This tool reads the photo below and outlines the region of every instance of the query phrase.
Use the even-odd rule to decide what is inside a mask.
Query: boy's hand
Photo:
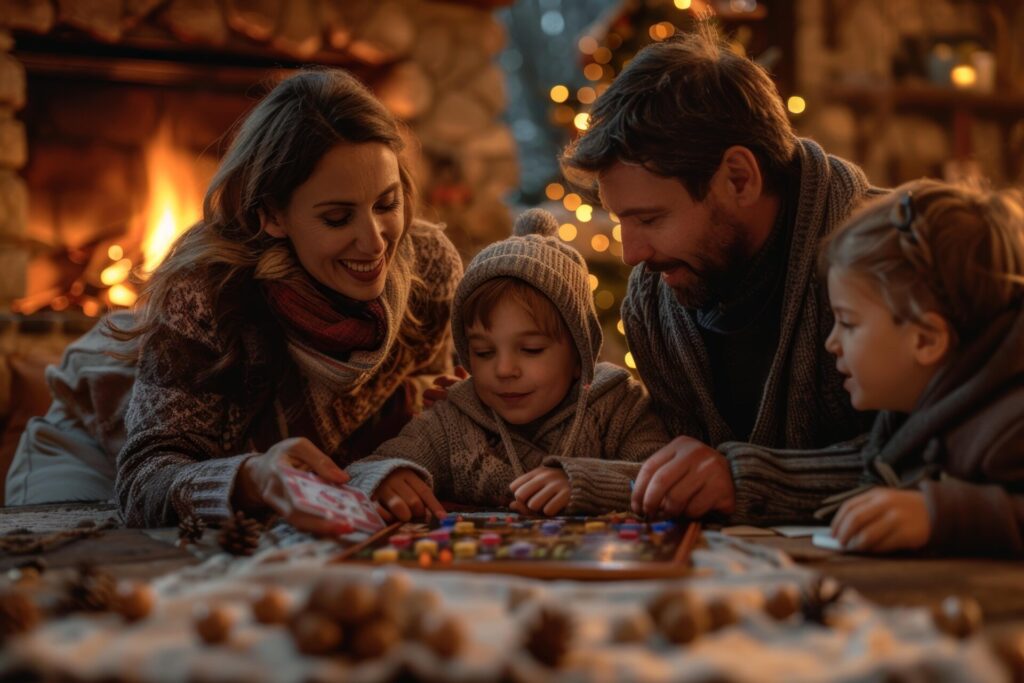
[[[562,469],[541,466],[524,474],[513,481],[509,487],[515,498],[510,507],[517,512],[527,514],[541,512],[547,516],[555,515],[565,508],[570,499],[570,486],[568,477]]]
[[[429,485],[411,469],[401,467],[388,475],[378,486],[372,498],[386,511],[399,520],[404,522],[425,517],[429,514],[439,519],[445,516],[446,512],[434,495]]]
[[[663,517],[684,516],[691,519],[697,519],[716,509],[729,515],[735,508],[735,491],[729,464],[722,454],[696,439],[681,435],[656,452],[643,464],[635,482],[632,498],[633,512],[651,517]]]
[[[870,490],[847,501],[840,507],[831,524],[831,535],[847,550],[862,552],[889,552],[899,550],[918,550],[926,544],[931,534],[931,524],[924,495],[921,491],[892,489],[879,487]]]
[[[443,375],[434,379],[433,383],[438,388],[429,388],[424,390],[423,397],[423,404],[424,410],[428,409],[434,405],[437,401],[443,401],[447,399],[447,388],[469,377],[469,373],[461,365],[454,368],[455,376]]]

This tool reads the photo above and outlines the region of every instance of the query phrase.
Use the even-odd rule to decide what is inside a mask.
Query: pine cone
[[[218,536],[218,542],[222,549],[234,555],[252,555],[258,547],[263,529],[263,525],[260,521],[248,517],[240,511],[225,521]]]
[[[811,583],[803,595],[801,610],[806,621],[816,623],[824,626],[828,625],[829,612],[838,602],[847,588],[835,580],[825,577],[817,577]]]
[[[112,610],[116,600],[116,581],[112,575],[91,565],[84,564],[79,567],[77,576],[67,584],[66,594],[59,608],[59,612],[66,613],[82,611],[89,612],[100,612]]]
[[[7,591],[0,594],[0,643],[10,636],[29,631],[35,628],[40,620],[40,612],[35,603],[25,595],[16,591]]]
[[[206,525],[203,519],[197,515],[187,515],[179,521],[179,541],[183,544],[193,544],[198,542],[202,537],[206,529]]]
[[[572,623],[570,617],[562,611],[543,606],[528,628],[525,645],[526,649],[540,662],[549,667],[556,667],[568,650],[572,635]]]

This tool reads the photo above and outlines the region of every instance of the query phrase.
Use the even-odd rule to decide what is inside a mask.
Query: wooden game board
[[[642,522],[629,515],[608,515],[600,517],[525,517],[510,512],[459,512],[434,523],[395,523],[341,553],[335,561],[389,564],[430,569],[510,574],[538,578],[550,578],[610,580],[678,577],[689,572],[691,551],[700,531],[697,522]]]

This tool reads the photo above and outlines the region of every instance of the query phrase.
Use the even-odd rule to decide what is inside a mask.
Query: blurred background
[[[131,305],[137,295],[130,274],[142,277],[159,262],[175,237],[199,217],[202,195],[234,126],[274,79],[308,63],[345,67],[361,78],[408,127],[412,164],[421,190],[422,214],[447,223],[450,235],[467,261],[483,245],[508,234],[513,216],[525,207],[542,206],[557,214],[561,238],[579,248],[591,265],[593,292],[606,329],[605,359],[631,366],[618,314],[626,283],[618,225],[600,207],[589,205],[562,181],[556,159],[562,147],[588,125],[588,109],[639,48],[690,28],[698,12],[712,11],[733,49],[758,61],[772,73],[798,132],[862,166],[875,184],[890,185],[921,176],[986,178],[998,186],[1020,182],[1024,149],[1024,3],[1015,0],[280,0],[0,0],[0,414],[9,431],[21,432],[11,412],[36,400],[48,403],[41,368],[108,309]]]

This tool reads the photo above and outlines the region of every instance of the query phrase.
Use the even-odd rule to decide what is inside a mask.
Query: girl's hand
[[[913,490],[903,490],[879,487],[868,491],[845,502],[834,517],[831,526],[831,534],[846,550],[881,553],[902,550],[918,550],[926,544],[931,534],[931,524],[923,492]]]
[[[525,514],[541,512],[549,516],[557,514],[566,507],[570,499],[570,486],[568,477],[562,469],[541,466],[522,475],[509,485],[515,499],[510,506],[512,510]]]
[[[436,402],[447,400],[447,388],[469,377],[469,373],[461,365],[454,368],[455,376],[442,375],[434,379],[433,383],[437,387],[424,390],[423,397],[423,404],[424,410],[428,409],[433,406]]]
[[[386,522],[392,516],[404,522],[414,519],[426,518],[429,514],[441,520],[447,513],[434,495],[429,485],[417,474],[409,468],[400,468],[388,475],[378,486],[372,498],[389,514],[385,517]]]
[[[297,529],[321,535],[337,535],[351,530],[345,526],[296,509],[287,493],[283,468],[292,468],[310,472],[333,484],[344,484],[349,481],[349,476],[307,438],[290,438],[277,443],[264,453],[247,459],[239,469],[236,478],[232,501],[234,507],[249,512],[261,512],[271,509]]]

